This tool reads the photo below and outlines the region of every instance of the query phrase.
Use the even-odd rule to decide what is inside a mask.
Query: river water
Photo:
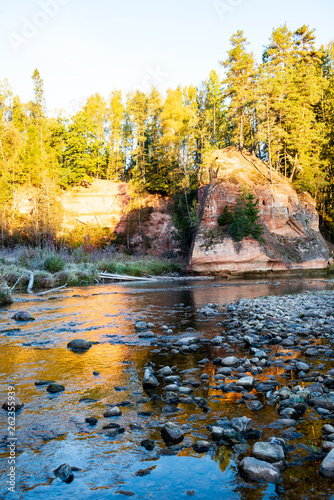
[[[139,402],[146,396],[141,385],[144,364],[151,360],[158,367],[162,365],[177,366],[179,370],[195,369],[184,377],[198,381],[202,372],[214,375],[214,366],[210,363],[199,369],[198,361],[205,357],[212,359],[226,354],[225,350],[205,343],[196,353],[171,355],[169,350],[150,345],[150,340],[139,340],[133,325],[137,319],[153,322],[158,337],[164,337],[159,327],[165,323],[172,329],[175,340],[190,327],[197,331],[190,334],[209,339],[221,333],[222,328],[217,325],[219,318],[209,319],[200,318],[195,311],[204,303],[213,302],[221,307],[243,297],[249,298],[274,294],[299,293],[303,291],[332,289],[334,285],[329,281],[314,279],[295,280],[283,279],[279,284],[274,281],[235,281],[203,280],[102,285],[68,290],[55,296],[37,296],[17,295],[14,305],[0,309],[1,397],[5,401],[8,385],[15,386],[17,395],[26,406],[16,414],[16,493],[8,492],[7,411],[0,410],[1,441],[0,446],[0,498],[49,499],[106,499],[124,497],[124,492],[133,492],[136,498],[167,500],[193,497],[198,499],[269,500],[281,498],[332,499],[334,495],[331,481],[320,477],[318,473],[319,464],[305,462],[291,466],[283,475],[283,485],[247,483],[238,473],[237,465],[240,460],[240,450],[221,446],[203,454],[196,454],[191,447],[194,440],[208,437],[206,426],[222,417],[248,416],[262,432],[262,438],[270,435],[267,425],[278,418],[274,408],[266,404],[259,412],[252,412],[236,402],[240,395],[218,391],[202,385],[194,390],[194,395],[205,397],[212,411],[205,413],[195,405],[179,405],[176,413],[164,415],[162,401]],[[160,436],[160,427],[168,419],[185,427],[185,446],[173,455],[165,455],[166,448]],[[322,427],[311,414],[296,427],[305,436],[297,442],[313,446],[318,445]],[[52,473],[63,462],[79,468],[72,483],[65,484]],[[79,354],[66,349],[67,343],[76,337],[96,342],[89,351]],[[122,416],[109,419],[102,417],[107,404],[116,404],[129,400],[132,405],[122,407]],[[65,391],[54,395],[48,393],[45,386],[34,386],[37,379],[54,381],[65,386]],[[112,420],[125,427],[125,433],[112,438],[101,428]],[[24,323],[14,321],[11,316],[19,310],[29,311],[36,321]],[[146,451],[139,443],[148,437],[156,442],[154,450]],[[85,423],[85,417],[98,417],[97,425],[92,427]],[[143,477],[135,476],[137,470],[150,468],[152,473]],[[277,368],[267,368],[262,376],[270,374],[280,375]],[[143,430],[129,430],[130,423],[139,424]],[[235,345],[233,354],[245,356]],[[152,412],[149,416],[137,415],[142,411]],[[114,390],[121,385],[125,390]]]

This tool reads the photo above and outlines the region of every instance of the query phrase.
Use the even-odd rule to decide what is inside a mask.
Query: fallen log
[[[54,292],[62,291],[63,290],[67,287],[67,282],[65,285],[55,288],[42,292],[36,293],[35,296],[39,296]]]
[[[32,290],[34,281],[34,275],[32,271],[29,271],[30,275],[29,281],[27,289],[27,293],[32,294],[33,294]]]
[[[105,273],[100,273],[99,277],[102,279],[114,279],[128,281],[156,281],[156,279],[149,278],[143,277],[139,277],[124,275],[115,274]]]

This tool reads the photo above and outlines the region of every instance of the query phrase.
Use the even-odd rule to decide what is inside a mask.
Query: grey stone
[[[221,361],[221,365],[227,367],[236,366],[238,363],[238,358],[234,356],[230,356],[230,357],[223,358]]]
[[[251,457],[246,457],[241,461],[240,465],[240,469],[242,473],[246,475],[250,479],[259,482],[277,483],[280,478],[280,473],[278,469],[273,465],[267,462]]]
[[[109,409],[104,413],[104,417],[122,416],[122,411],[116,406]]]
[[[47,391],[50,393],[56,393],[61,392],[65,390],[65,388],[64,386],[60,384],[52,383],[47,387]]]
[[[25,406],[24,405],[17,396],[11,396],[9,395],[6,401],[3,403],[2,408],[8,411],[12,412],[12,411],[16,412],[23,408]]]
[[[34,321],[35,317],[34,319],[29,312],[25,311],[19,311],[11,318],[17,321],[27,322],[28,321]]]
[[[237,385],[241,386],[245,388],[252,388],[254,384],[254,378],[250,376],[246,376],[241,378],[237,381]]]
[[[240,418],[233,418],[231,421],[232,426],[237,432],[244,433],[252,429],[252,420],[245,416],[244,416]]]
[[[181,429],[175,423],[171,422],[168,422],[164,424],[164,425],[161,429],[161,435],[163,439],[166,443],[177,443],[181,442],[184,438],[184,435]]]
[[[57,477],[66,483],[70,483],[73,481],[74,477],[71,466],[66,463],[61,465],[58,468],[53,471],[56,477]]]
[[[142,384],[145,390],[146,389],[151,389],[156,387],[159,386],[159,383],[154,374],[151,368],[150,369],[149,367],[145,369]]]
[[[253,456],[258,459],[273,463],[278,461],[284,460],[285,456],[283,448],[278,444],[271,443],[265,442],[256,442],[253,447],[252,452]]]
[[[334,477],[334,449],[332,449],[327,455],[323,461],[322,462],[320,468],[320,472],[323,476],[328,477]]]
[[[92,344],[86,340],[82,339],[74,339],[67,344],[67,348],[71,349],[74,351],[86,351],[92,347]]]
[[[146,322],[142,321],[138,320],[140,321],[136,321],[135,326],[135,330],[138,331],[143,331],[147,329],[147,325]]]
[[[194,450],[198,453],[203,453],[207,452],[211,448],[211,444],[207,441],[203,440],[198,440],[200,441],[196,441],[192,446]]]

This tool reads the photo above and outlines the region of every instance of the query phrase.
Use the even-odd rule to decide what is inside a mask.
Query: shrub
[[[11,291],[7,284],[3,282],[4,283],[0,283],[0,306],[2,306],[9,305],[13,303],[13,299],[11,293]]]
[[[249,191],[245,191],[240,196],[234,208],[233,221],[230,227],[230,232],[232,236],[236,241],[240,241],[244,238],[251,235],[256,239],[260,241],[263,233],[263,229],[259,223],[260,213],[258,206],[258,200],[256,200],[254,194]]]
[[[60,256],[56,254],[52,254],[45,260],[43,265],[44,269],[52,273],[55,273],[60,271],[64,269],[65,263],[65,261]]]
[[[220,226],[224,226],[232,223],[233,221],[233,214],[230,210],[228,206],[226,205],[221,215],[219,216],[218,221],[218,225]]]

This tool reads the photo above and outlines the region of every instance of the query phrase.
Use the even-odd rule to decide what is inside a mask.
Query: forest
[[[278,172],[290,180],[299,191],[309,191],[316,200],[319,212],[330,226],[334,217],[333,175],[334,171],[334,41],[327,46],[317,46],[315,31],[305,25],[293,32],[285,25],[274,29],[263,52],[261,61],[257,61],[248,49],[248,41],[242,31],[238,31],[230,38],[230,48],[225,59],[219,61],[221,75],[213,69],[206,80],[197,86],[192,85],[170,89],[163,95],[154,87],[147,93],[137,90],[124,95],[117,89],[112,90],[107,99],[97,93],[87,98],[81,109],[71,116],[48,117],[43,78],[37,69],[33,73],[34,99],[26,104],[14,93],[6,79],[0,81],[0,220],[3,242],[8,234],[29,229],[31,234],[42,233],[50,238],[57,234],[58,194],[76,185],[87,185],[94,179],[105,179],[129,183],[134,200],[145,193],[158,193],[176,197],[182,194],[191,201],[209,164],[210,153],[217,149],[233,146],[250,151],[269,164],[270,170]],[[23,185],[33,190],[33,212],[25,218],[18,213],[16,194]]]

